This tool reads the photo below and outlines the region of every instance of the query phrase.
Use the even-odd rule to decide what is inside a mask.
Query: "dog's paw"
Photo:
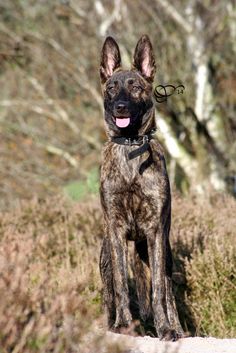
[[[161,339],[159,340],[168,341],[175,341],[182,337],[181,336],[176,330],[172,329],[168,326],[163,326],[165,327],[162,327],[157,330],[158,336]]]
[[[132,316],[128,308],[124,309],[117,311],[116,316],[116,320],[114,325],[113,326],[113,331],[117,331],[118,330],[121,328],[126,328],[130,326],[132,322]]]
[[[191,336],[190,332],[185,332],[181,329],[182,330],[177,330],[178,339],[183,338],[187,338]]]

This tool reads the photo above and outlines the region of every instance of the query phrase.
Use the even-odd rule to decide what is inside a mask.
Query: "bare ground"
[[[236,353],[236,339],[220,339],[212,337],[207,337],[203,338],[199,337],[193,337],[185,338],[181,339],[176,342],[169,342],[161,341],[157,338],[147,337],[149,336],[139,337],[134,337],[126,335],[107,332],[106,337],[107,342],[117,344],[123,348],[125,353]]]

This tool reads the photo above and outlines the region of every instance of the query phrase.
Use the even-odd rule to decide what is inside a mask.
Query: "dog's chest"
[[[156,157],[154,150],[152,150],[153,159],[143,173],[140,173],[140,167],[150,156],[149,151],[129,161],[128,154],[133,146],[126,148],[128,146],[111,145],[107,145],[104,151],[103,157],[103,161],[101,169],[101,199],[104,210],[115,223],[127,227],[127,239],[134,240],[142,237],[145,228],[155,226],[156,216],[161,213],[161,210],[164,204],[168,203],[169,195],[169,185],[168,178],[165,167],[164,159]]]
[[[130,187],[135,181],[139,176],[139,169],[140,165],[145,158],[147,158],[148,153],[146,153],[141,156],[139,156],[132,160],[129,160],[128,156],[129,152],[133,151],[133,150],[137,149],[137,146],[131,146],[117,145],[117,144],[107,148],[104,152],[101,173],[101,180],[109,180],[109,182],[119,188],[119,187],[124,188],[125,186]]]
[[[109,191],[109,194],[123,194],[123,195],[132,193],[148,195],[155,193],[155,195],[165,192],[165,189],[168,188],[168,178],[165,166],[164,158],[155,157],[157,155],[153,149],[150,156],[149,150],[148,151],[137,157],[131,160],[128,158],[128,154],[137,148],[137,146],[126,146],[114,144],[107,144],[104,150],[101,171],[101,191],[105,190]]]
[[[120,172],[126,183],[131,184],[132,184],[139,174],[139,168],[142,158],[139,156],[134,159],[130,160],[129,161],[128,154],[129,153],[134,150],[137,149],[137,146],[117,146],[119,150],[118,154],[117,155],[118,160],[119,160],[117,164],[120,166]]]

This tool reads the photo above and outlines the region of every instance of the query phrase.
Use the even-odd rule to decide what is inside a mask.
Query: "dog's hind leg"
[[[167,311],[168,317],[171,327],[175,329],[179,337],[181,337],[185,334],[181,326],[179,319],[172,287],[172,265],[173,267],[172,255],[169,240],[167,237],[166,244],[166,276],[165,280],[166,290],[166,295]]]
[[[110,328],[114,325],[115,321],[115,300],[113,284],[113,272],[112,267],[111,252],[109,240],[108,238],[104,238],[103,240],[100,257],[100,272],[102,280],[103,286],[103,298],[104,304],[106,308],[108,320],[108,327]]]
[[[139,310],[141,318],[145,321],[152,316],[151,301],[151,282],[149,264],[148,259],[147,240],[142,240],[144,241],[135,242],[134,251],[134,276],[135,280],[138,299],[139,305]]]

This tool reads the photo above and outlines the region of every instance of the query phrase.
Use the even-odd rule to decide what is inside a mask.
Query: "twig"
[[[104,36],[107,32],[109,28],[113,23],[113,22],[119,18],[120,14],[121,4],[121,0],[114,0],[114,8],[112,12],[108,17],[106,13],[106,15],[104,20],[101,24],[99,28],[99,32],[101,36]]]
[[[70,153],[66,151],[61,148],[45,143],[41,141],[37,141],[34,134],[25,126],[26,127],[21,127],[17,124],[11,124],[7,122],[4,122],[4,126],[5,125],[12,129],[12,130],[22,132],[24,135],[29,136],[34,139],[35,144],[40,147],[45,149],[50,153],[57,155],[65,159],[69,164],[75,168],[79,167],[78,166],[78,162]]]
[[[78,16],[82,18],[86,18],[87,15],[85,11],[79,7],[78,2],[71,0],[70,1],[68,5],[68,7],[72,9]]]
[[[156,3],[158,3],[172,19],[182,27],[182,29],[189,34],[193,31],[193,29],[191,25],[187,22],[186,18],[183,17],[177,10],[177,9],[166,0],[156,0]]]
[[[149,15],[160,30],[164,37],[164,38],[169,40],[171,38],[168,38],[168,34],[163,24],[162,25],[162,21],[159,15],[158,17],[155,12],[151,7],[151,5],[150,7],[146,1],[145,4],[142,0],[138,0],[140,7],[141,5],[142,10],[146,12]]]
[[[63,157],[69,164],[75,168],[79,167],[78,166],[78,163],[76,159],[69,154],[69,153],[64,150],[59,148],[52,145],[43,145],[40,143],[41,146],[45,147],[45,148],[49,153],[57,155]]]
[[[54,107],[57,113],[60,117],[62,121],[68,125],[71,129],[77,133],[79,133],[79,130],[76,124],[72,121],[70,119],[67,113],[57,102],[58,101],[54,101]],[[36,78],[28,76],[29,77],[27,77],[29,81],[42,97],[50,101],[50,99],[45,91],[44,87],[40,84]]]
[[[95,100],[99,106],[102,111],[103,109],[103,101],[101,96],[97,90],[88,82],[90,82],[86,74],[84,67],[80,65],[78,66],[76,62],[68,52],[64,50],[64,49],[58,42],[51,38],[47,39],[45,38],[40,34],[39,33],[27,32],[26,34],[49,45],[61,56],[69,62],[72,66],[72,68],[68,68],[73,74],[73,78],[77,84],[87,91],[89,91],[92,96]]]
[[[20,37],[14,32],[7,27],[5,26],[3,22],[0,22],[0,30],[1,32],[6,34],[9,37],[16,42],[21,42],[22,40],[22,38]]]

